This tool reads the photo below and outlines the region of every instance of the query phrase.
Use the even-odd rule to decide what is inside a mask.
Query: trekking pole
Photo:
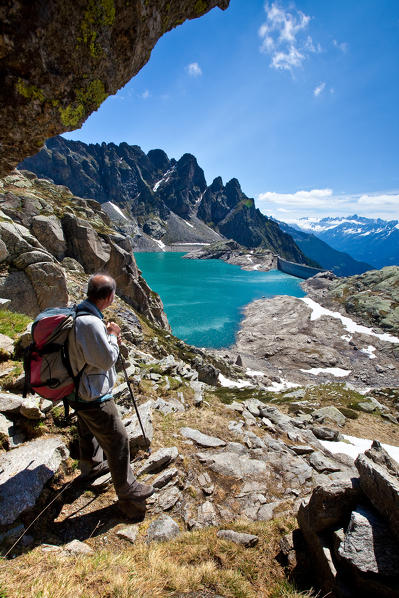
[[[118,357],[122,365],[123,370],[127,386],[129,390],[131,399],[134,406],[135,410],[142,432],[144,440],[147,446],[148,455],[151,455],[150,443],[147,438],[144,429],[140,414],[135,400],[131,386],[126,369],[125,360],[120,352]]]

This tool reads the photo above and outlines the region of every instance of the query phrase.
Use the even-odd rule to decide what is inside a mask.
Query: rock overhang
[[[165,0],[133,0],[126,2],[119,0],[103,0],[80,3],[51,0],[45,3],[34,0],[25,4],[13,0],[0,9],[0,111],[2,126],[0,134],[0,177],[5,176],[24,158],[37,152],[48,137],[80,127],[90,114],[97,109],[108,96],[114,94],[134,76],[146,64],[156,43],[161,36],[186,20],[197,18],[215,7],[226,9],[230,0],[178,0],[170,3]]]

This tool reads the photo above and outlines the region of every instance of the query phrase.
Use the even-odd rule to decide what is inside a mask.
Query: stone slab
[[[0,456],[0,525],[5,525],[13,523],[19,515],[34,505],[47,481],[56,473],[60,464],[70,455],[61,437],[56,437],[39,438]]]
[[[226,442],[216,437],[209,436],[200,432],[200,431],[188,427],[184,427],[179,430],[181,435],[188,439],[192,440],[197,444],[205,448],[214,448],[226,446]]]

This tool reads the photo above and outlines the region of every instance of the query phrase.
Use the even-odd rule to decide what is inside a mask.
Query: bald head
[[[91,302],[96,304],[100,301],[104,301],[104,300],[109,298],[111,294],[115,292],[116,288],[115,280],[111,277],[107,275],[101,274],[95,274],[90,277],[88,282],[87,297]]]

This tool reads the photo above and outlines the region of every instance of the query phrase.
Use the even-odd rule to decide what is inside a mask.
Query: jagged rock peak
[[[221,176],[219,176],[215,178],[212,183],[209,187],[209,190],[213,192],[221,191],[223,188],[223,181]]]
[[[148,158],[153,164],[157,170],[165,172],[168,168],[170,164],[170,161],[165,151],[161,149],[153,149],[148,152],[147,155]]]

